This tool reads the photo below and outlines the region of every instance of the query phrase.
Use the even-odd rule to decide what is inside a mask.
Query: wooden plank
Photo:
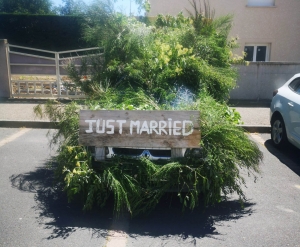
[[[103,147],[95,147],[95,159],[96,161],[100,161],[105,160],[105,148]]]
[[[184,157],[184,153],[185,149],[179,148],[172,148],[171,151],[171,158],[175,158]]]
[[[99,111],[81,110],[79,123],[80,127],[79,134],[79,141],[82,145],[102,147],[109,146],[115,147],[156,148],[195,148],[199,147],[201,136],[199,123],[200,115],[199,111],[122,111],[118,110],[114,111]]]

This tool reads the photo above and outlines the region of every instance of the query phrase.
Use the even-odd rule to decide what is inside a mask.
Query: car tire
[[[287,144],[288,143],[287,138],[285,125],[282,117],[278,114],[279,115],[275,115],[272,119],[271,126],[271,139],[275,147],[280,148]]]

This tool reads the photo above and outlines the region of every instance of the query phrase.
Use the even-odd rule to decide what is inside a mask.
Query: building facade
[[[256,62],[261,61],[300,62],[300,0],[209,0],[210,9],[215,11],[215,17],[231,14],[233,15],[233,26],[229,37],[239,37],[238,43],[241,46],[234,52],[240,56],[244,50],[247,54],[246,60]],[[182,11],[184,15],[188,16],[188,11],[192,12],[193,8],[188,0],[150,0],[151,5],[151,9],[147,16],[153,17],[162,14],[176,15]]]

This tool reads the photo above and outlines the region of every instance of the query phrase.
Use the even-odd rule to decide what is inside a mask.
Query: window
[[[275,6],[275,0],[247,0],[247,6],[255,7],[258,6],[263,6],[263,7],[267,6],[271,7],[269,6]]]
[[[269,45],[265,44],[256,44],[258,45],[252,44],[246,44],[244,48],[244,52],[246,53],[245,60],[248,61],[254,61],[252,62],[261,61],[268,61],[269,59]]]
[[[289,85],[290,88],[295,92],[299,94],[300,94],[300,78],[296,78],[296,79],[292,81]]]

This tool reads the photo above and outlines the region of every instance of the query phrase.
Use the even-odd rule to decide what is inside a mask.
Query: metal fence
[[[81,98],[85,97],[84,93],[69,79],[66,67],[71,61],[78,69],[82,64],[82,59],[92,55],[96,55],[103,56],[103,48],[98,47],[57,52],[13,45],[7,44],[7,59],[10,89],[11,93],[10,98]],[[82,80],[87,80],[88,76],[87,74]]]

